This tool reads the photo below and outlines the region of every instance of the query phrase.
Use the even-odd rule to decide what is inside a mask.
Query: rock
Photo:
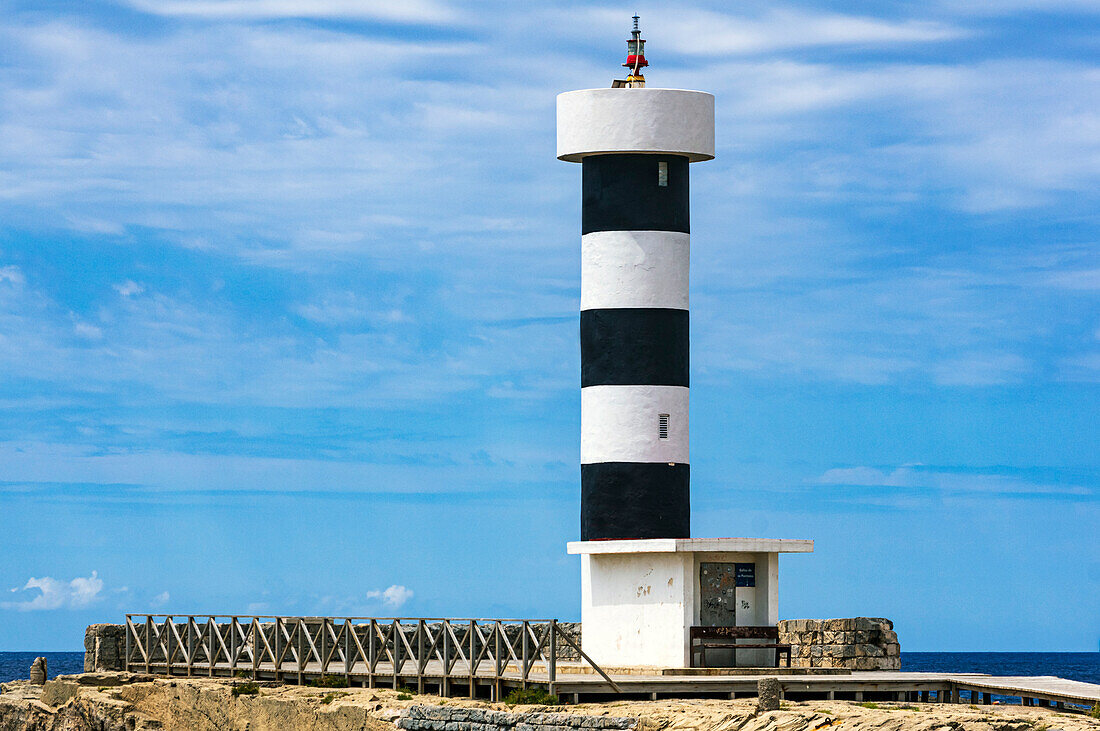
[[[757,684],[758,696],[756,709],[757,713],[779,710],[780,704],[781,687],[777,678],[761,678]]]
[[[668,700],[607,699],[611,702],[547,708],[512,707],[464,698],[434,699],[423,696],[406,708],[399,725],[420,731],[708,731],[988,731],[1033,731],[1045,727],[1070,731],[1100,731],[1097,721],[1082,714],[1062,715],[1050,708],[880,701],[861,704],[854,701],[782,701],[780,709],[757,714],[757,698]],[[397,707],[393,691],[352,687],[338,691],[336,700],[326,704],[321,700],[329,690],[293,685],[266,687],[260,696],[230,696],[233,679],[175,678],[125,684],[102,691],[66,677],[66,682],[78,685],[78,695],[54,709],[38,701],[45,688],[24,680],[7,683],[0,699],[0,731],[131,731],[161,729],[180,731],[280,731],[299,728],[305,731],[395,731],[385,710]],[[797,679],[779,681],[796,685]]]
[[[418,705],[405,709],[396,725],[406,731],[622,731],[638,728],[638,719],[565,713],[510,712],[448,706]]]
[[[37,657],[31,665],[29,677],[31,683],[37,685],[45,685],[47,677],[47,662],[45,657]]]
[[[136,683],[153,682],[154,676],[149,674],[114,671],[112,672],[93,672],[76,675],[59,675],[56,680],[64,680],[87,686],[106,687],[114,687]]]
[[[40,699],[42,703],[52,707],[58,707],[62,705],[72,698],[79,694],[80,686],[79,684],[66,680],[55,679],[51,681],[47,681],[44,685]]]

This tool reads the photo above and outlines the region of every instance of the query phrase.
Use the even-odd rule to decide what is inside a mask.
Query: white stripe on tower
[[[689,234],[669,231],[599,231],[582,235],[582,254],[581,309],[629,308],[655,308],[688,309],[689,249]]]
[[[582,387],[581,406],[582,437],[581,446],[581,464],[620,462],[625,463],[669,463],[688,464],[688,388],[675,386],[618,385]],[[661,415],[666,415],[664,430]]]

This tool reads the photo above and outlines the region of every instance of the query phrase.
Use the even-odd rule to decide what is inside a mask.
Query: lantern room
[[[632,37],[627,41],[627,61],[621,65],[630,70],[626,79],[614,81],[613,88],[641,88],[645,86],[645,79],[641,72],[642,68],[649,66],[644,54],[645,40],[640,37],[639,16],[635,15],[633,19]]]
[[[636,15],[632,18],[634,23],[632,33],[632,37],[627,42],[628,52],[627,61],[622,65],[635,71],[648,65],[644,55],[644,50],[645,40],[640,38],[639,17]]]

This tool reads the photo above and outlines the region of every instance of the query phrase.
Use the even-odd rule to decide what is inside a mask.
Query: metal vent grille
[[[658,161],[658,187],[668,187],[668,163],[665,161]]]
[[[668,439],[669,427],[669,414],[659,414],[658,425],[658,433],[660,439]]]

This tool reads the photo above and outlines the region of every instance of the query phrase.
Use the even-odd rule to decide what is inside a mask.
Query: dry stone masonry
[[[583,715],[567,713],[509,712],[475,708],[419,705],[408,708],[397,723],[398,728],[408,731],[623,731],[637,729],[638,719]]]
[[[784,620],[779,622],[779,642],[792,645],[792,667],[846,668],[853,670],[900,670],[900,646],[891,621],[885,618],[861,618],[839,619],[806,619]]]
[[[125,625],[113,624],[93,624],[86,628],[85,641],[84,672],[119,671],[123,669],[123,658],[125,650]]]

